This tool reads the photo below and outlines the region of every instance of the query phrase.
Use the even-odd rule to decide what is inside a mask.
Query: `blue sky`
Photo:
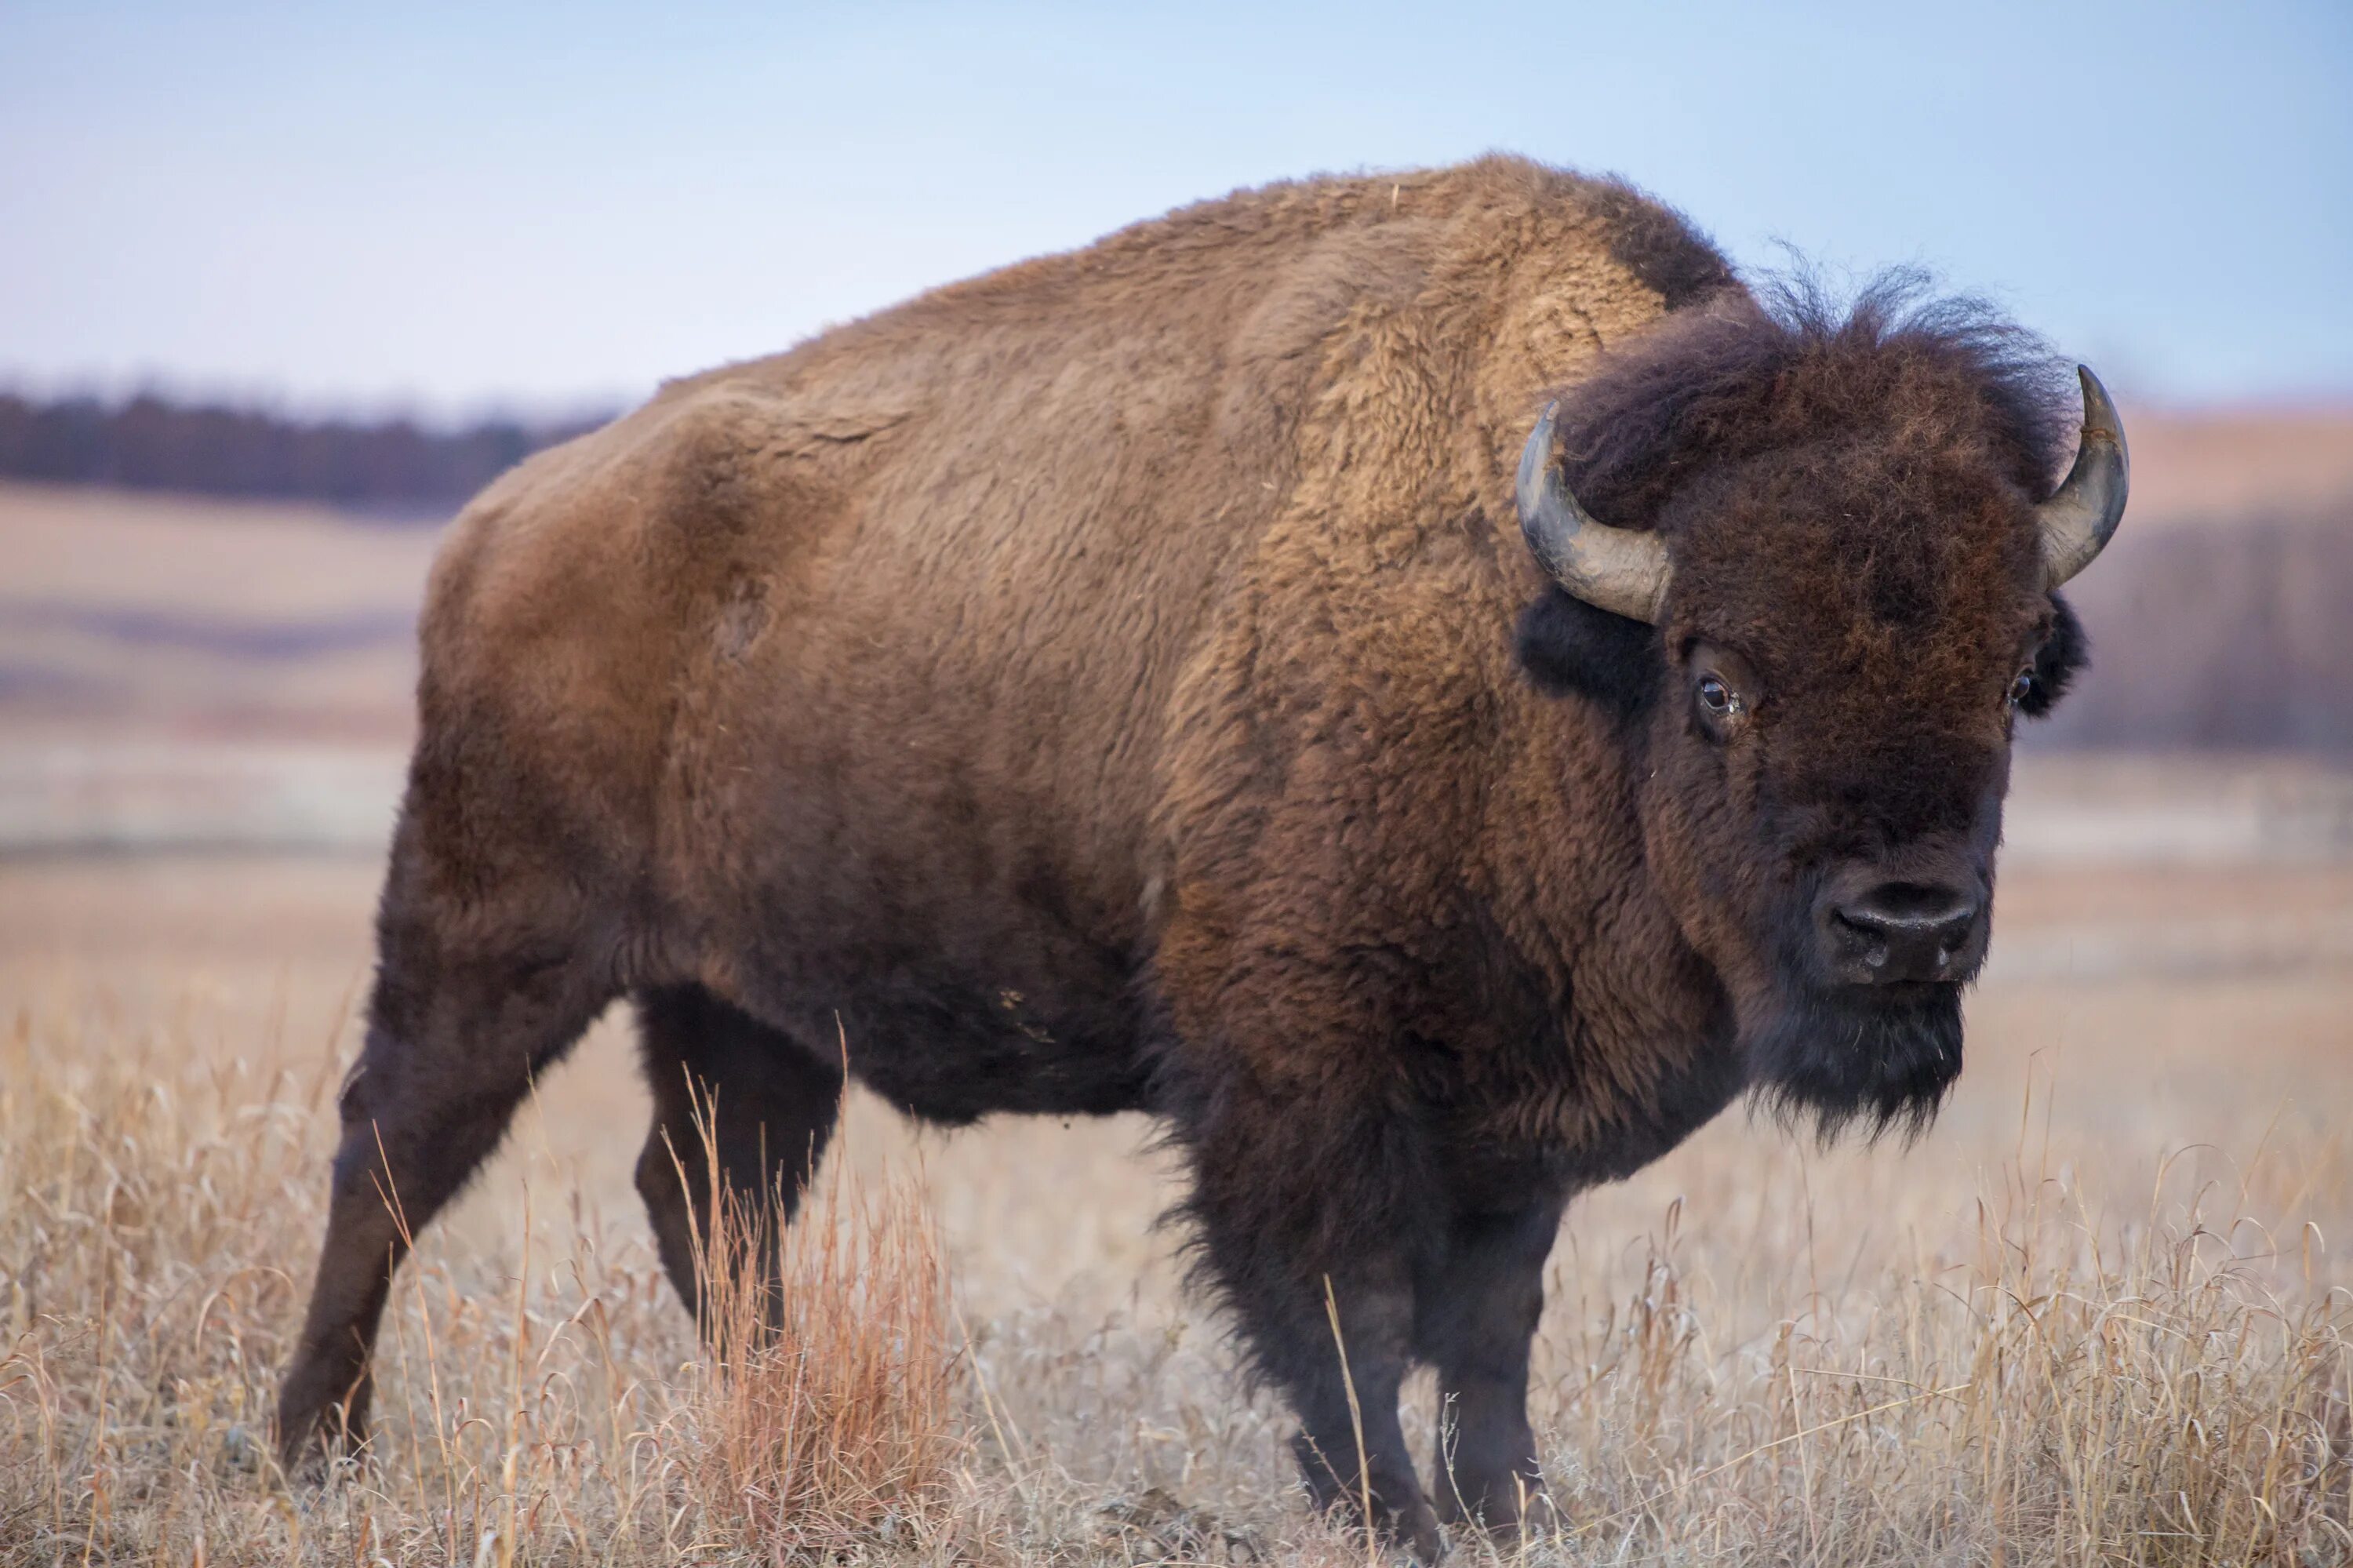
[[[1645,5],[154,5],[0,2],[0,385],[118,387],[141,382],[341,409],[543,408],[639,396],[661,376],[768,351],[913,291],[1236,186],[1320,170],[1430,165],[1498,148],[1629,176],[1687,211],[1747,267],[1774,265],[1784,243],[1839,271],[1911,262],[1993,298],[2133,397],[2182,403],[2353,396],[2353,4]]]

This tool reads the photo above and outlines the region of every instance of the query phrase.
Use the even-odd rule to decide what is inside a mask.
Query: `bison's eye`
[[[1745,728],[1760,694],[1754,669],[1736,651],[1699,639],[1685,652],[1691,695],[1687,720],[1710,741],[1727,742]]]
[[[2009,707],[2015,708],[2031,695],[2034,688],[2034,673],[2031,666],[2020,671],[2007,690],[2006,701]]]

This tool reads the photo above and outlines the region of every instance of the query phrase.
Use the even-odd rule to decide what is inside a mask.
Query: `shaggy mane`
[[[1596,515],[1620,527],[1651,528],[1669,498],[1697,466],[1736,461],[1767,450],[1866,431],[1976,430],[2000,467],[2033,500],[2046,499],[2074,445],[2075,406],[2068,366],[2036,335],[2002,319],[1979,298],[1933,295],[1924,274],[1905,269],[1878,275],[1844,303],[1818,277],[1803,270],[1767,281],[1756,294],[1719,292],[1606,357],[1599,375],[1567,390],[1559,415],[1564,473],[1581,502]]]

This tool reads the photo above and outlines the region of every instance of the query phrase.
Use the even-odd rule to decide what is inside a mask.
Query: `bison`
[[[955,1126],[996,1113],[1148,1113],[1187,1160],[1189,1235],[1259,1373],[1295,1407],[1306,1484],[1429,1557],[1446,1521],[1511,1527],[1542,1490],[1525,1395],[1544,1263],[1570,1197],[1652,1161],[1744,1094],[1832,1129],[1921,1126],[1962,1065],[1961,991],[1982,963],[2014,724],[2056,700],[2085,650],[2058,587],[2096,556],[2122,514],[2126,453],[2113,407],[2085,371],[2082,418],[2038,343],[1974,307],[1884,283],[1841,305],[1806,287],[1749,288],[1681,217],[1622,185],[1495,156],[1441,172],[1312,180],[1237,194],[926,295],[771,356],[670,384],[638,412],[521,465],[465,509],[439,555],[421,623],[420,727],[384,889],[365,1045],[344,1089],[324,1253],[279,1413],[290,1464],[365,1433],[370,1344],[405,1245],[492,1151],[526,1089],[615,998],[634,1001],[656,1112],[637,1176],[668,1272],[694,1303],[696,1219],[713,1192],[795,1194],[826,1148],[848,1071],[908,1116]],[[1414,1363],[1434,1366],[1446,1409],[1435,1507],[1402,1446],[1397,1393]],[[711,1158],[693,1119],[715,1101]]]

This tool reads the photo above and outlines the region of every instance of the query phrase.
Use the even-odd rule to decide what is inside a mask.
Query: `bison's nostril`
[[[1879,924],[1865,913],[1843,907],[1832,909],[1831,917],[1848,945],[1859,952],[1864,964],[1875,969],[1884,966],[1887,959],[1885,934]]]
[[[1859,961],[1872,980],[1947,980],[1956,959],[1969,945],[1983,906],[1976,897],[1946,887],[1894,882],[1873,887],[1859,898],[1836,906],[1831,913],[1841,951],[1833,955],[1850,964]]]

